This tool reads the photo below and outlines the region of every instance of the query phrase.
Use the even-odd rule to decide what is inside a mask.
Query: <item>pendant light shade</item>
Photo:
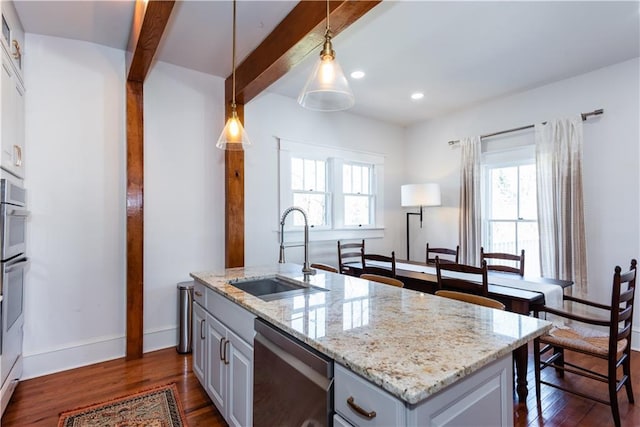
[[[225,150],[242,150],[251,145],[247,134],[242,125],[237,114],[235,107],[232,107],[232,116],[228,119],[216,144],[217,148]]]
[[[232,93],[231,114],[224,127],[216,144],[216,147],[225,150],[242,150],[251,145],[247,134],[237,114],[235,94],[235,66],[236,44],[236,0],[233,0],[233,21],[232,54]]]
[[[347,80],[340,66],[335,57],[335,53],[332,47],[329,23],[329,3],[327,0],[327,16],[325,36],[325,41],[318,61],[298,98],[298,103],[305,108],[318,111],[338,111],[347,109],[353,106],[355,102],[354,97]]]

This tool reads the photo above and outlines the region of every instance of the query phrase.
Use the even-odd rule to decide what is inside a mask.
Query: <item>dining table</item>
[[[492,271],[488,271],[488,297],[503,302],[506,310],[524,315],[529,315],[536,312],[536,308],[544,305],[555,306],[561,306],[564,289],[573,285],[572,281],[532,276],[520,276],[515,274]],[[402,281],[407,289],[434,294],[438,289],[437,273],[435,265],[406,260],[397,260],[396,265],[396,278]],[[524,345],[513,351],[513,356],[516,370],[515,374],[516,390],[519,401],[525,402],[528,394],[527,368],[528,358],[528,347]],[[351,274],[358,276],[362,273],[362,262],[351,262],[346,264]],[[380,266],[391,268],[390,263],[375,262]]]

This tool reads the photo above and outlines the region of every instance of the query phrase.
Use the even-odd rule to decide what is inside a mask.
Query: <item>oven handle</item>
[[[26,217],[30,216],[30,211],[22,209],[11,209],[7,211],[7,215],[12,216],[19,216]]]
[[[12,271],[21,268],[25,268],[29,263],[30,265],[30,261],[28,258],[24,257],[17,260],[8,262],[5,267],[4,270],[5,273],[8,273]]]

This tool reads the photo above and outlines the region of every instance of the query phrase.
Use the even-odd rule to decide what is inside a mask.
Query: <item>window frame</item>
[[[340,192],[336,192],[335,200],[336,212],[340,212],[340,215],[335,214],[336,224],[336,228],[346,229],[351,228],[355,228],[362,229],[376,227],[377,196],[376,185],[376,168],[373,164],[356,161],[341,159],[334,159],[333,164],[336,170],[335,174],[336,182],[335,188],[339,188]],[[347,196],[365,196],[369,198],[369,211],[368,215],[370,220],[369,224],[349,225],[345,225],[345,208]],[[365,167],[368,169],[369,181],[369,193],[348,193],[344,192],[344,166],[354,166]]]
[[[331,213],[332,207],[332,194],[330,190],[332,181],[331,176],[331,171],[332,165],[327,159],[315,156],[290,155],[289,163],[290,165],[293,158],[299,158],[304,161],[306,160],[321,161],[325,164],[325,191],[303,190],[296,190],[291,187],[293,187],[290,180],[289,188],[291,192],[290,206],[294,205],[293,199],[295,194],[324,194],[325,200],[325,205],[324,222],[321,226],[315,225],[310,225],[310,230],[324,229],[326,230],[332,228],[332,217]],[[293,215],[298,215],[294,211]],[[297,226],[298,228],[302,228],[302,226]],[[291,178],[291,173],[288,174]],[[285,209],[281,209],[282,212]]]
[[[535,151],[535,145],[526,145],[504,150],[502,150],[482,153],[481,166],[481,200],[482,206],[481,211],[482,223],[482,245],[486,248],[492,248],[492,241],[490,233],[491,223],[513,223],[515,228],[515,240],[516,248],[514,253],[519,253],[522,248],[518,248],[518,226],[521,224],[530,224],[534,223],[539,226],[537,212],[535,218],[524,218],[520,216],[520,183],[518,174],[518,184],[517,217],[514,219],[492,219],[490,202],[492,194],[490,171],[494,169],[531,165],[536,166]],[[534,257],[538,254],[532,254]]]
[[[327,214],[327,227],[309,227],[310,240],[314,241],[360,238],[384,237],[384,157],[378,154],[361,152],[334,147],[298,142],[282,139],[278,139],[279,161],[279,213],[293,205],[293,192],[291,182],[291,158],[297,158],[323,160],[327,162],[326,181],[326,191],[329,195]],[[370,167],[370,180],[373,204],[369,206],[370,212],[371,224],[356,226],[345,226],[344,219],[343,164],[356,164]],[[287,240],[302,241],[303,226],[293,226],[290,220],[285,225],[285,234],[299,234],[287,237]]]

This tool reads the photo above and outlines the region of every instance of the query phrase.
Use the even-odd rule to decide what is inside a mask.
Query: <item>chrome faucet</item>
[[[289,213],[296,210],[302,214],[304,221],[304,263],[302,271],[305,275],[310,274],[315,274],[316,270],[310,268],[308,256],[309,231],[308,228],[308,220],[306,212],[301,208],[293,206],[286,209],[281,216],[280,225],[280,240],[279,263],[285,263],[284,242],[284,230],[285,220]],[[294,247],[300,245],[290,245],[289,247]]]

